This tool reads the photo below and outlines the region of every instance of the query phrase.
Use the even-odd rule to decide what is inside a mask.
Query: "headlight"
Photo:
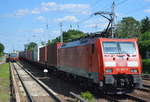
[[[105,62],[105,67],[115,67],[116,66],[116,62],[112,62],[114,61],[110,62]]]
[[[137,73],[139,71],[136,69],[131,69],[132,74],[133,73]]]
[[[112,69],[106,69],[105,72],[108,73],[112,73]]]
[[[135,61],[129,61],[131,62],[127,62],[128,67],[138,67],[138,63]]]

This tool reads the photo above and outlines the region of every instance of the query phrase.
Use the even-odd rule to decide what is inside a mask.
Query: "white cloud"
[[[41,28],[37,28],[39,29],[33,29],[33,32],[36,33],[43,33],[45,31]]]
[[[32,11],[31,9],[31,14],[40,14],[41,13],[40,9],[36,8],[35,7]]]
[[[64,12],[68,13],[83,14],[85,15],[86,13],[86,15],[91,13],[90,9],[91,9],[90,5],[88,4],[60,4],[53,2],[42,2],[39,7],[34,8],[30,9],[23,9],[17,10],[15,15],[18,16],[24,16],[28,14],[39,14],[43,12],[55,12],[57,11],[61,12],[65,13]]]
[[[41,9],[43,11],[62,11],[74,13],[85,14],[90,14],[90,5],[86,4],[58,4],[54,2],[42,2],[41,5],[42,6]]]
[[[101,28],[102,29],[106,27],[107,25],[107,23],[101,24],[103,23],[99,24],[92,23],[92,24],[85,25],[85,28]]]
[[[145,9],[147,10],[143,10],[145,11],[143,12],[150,13],[150,9]]]
[[[29,13],[29,10],[27,9],[19,9],[21,10],[17,10],[15,14],[17,16],[23,16]]]
[[[74,16],[66,16],[62,18],[58,18],[54,20],[57,22],[66,22],[64,21],[73,22],[78,22],[78,19]]]
[[[45,21],[45,17],[42,16],[38,16],[36,19],[36,20],[41,21]]]
[[[31,30],[27,29],[22,30],[24,29],[18,29],[17,32],[22,33],[32,33],[30,32],[35,33],[43,33],[44,31],[44,29],[42,28],[37,28],[33,29],[29,29]]]
[[[41,5],[45,7],[46,6],[47,7],[51,6],[55,6],[57,4],[54,2],[46,2],[48,3],[42,2]]]
[[[89,25],[85,25],[85,28],[97,28],[98,24],[87,24]]]

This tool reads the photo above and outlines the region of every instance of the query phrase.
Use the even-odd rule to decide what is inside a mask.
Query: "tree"
[[[146,32],[144,33],[139,36],[139,40],[141,41],[150,40],[150,32]]]
[[[139,42],[140,53],[144,59],[145,57],[146,59],[146,55],[147,51],[150,51],[150,32],[146,32],[139,37],[139,41],[138,44]]]
[[[140,30],[142,34],[146,32],[150,31],[150,18],[146,17],[145,18],[141,20],[141,29]]]
[[[124,18],[117,24],[116,33],[119,38],[125,38],[138,37],[140,33],[140,25],[139,21],[138,21],[132,17],[126,17]]]
[[[50,45],[51,44],[51,40],[48,40],[47,45]]]
[[[78,30],[68,30],[67,32],[63,32],[63,40],[64,42],[68,42],[72,40],[72,39],[76,39],[87,35],[83,32]],[[60,36],[58,37],[57,38],[52,40],[52,43],[60,42]]]
[[[64,42],[67,42],[73,40],[71,39],[76,39],[84,36],[87,35],[82,32],[77,30],[68,30],[67,32],[63,32],[63,38]]]
[[[31,50],[30,51],[34,49],[35,45],[36,46],[38,45],[34,42],[30,42],[27,48],[27,50]]]
[[[0,44],[0,57],[3,53],[5,48],[3,44],[1,42]]]
[[[43,41],[41,41],[41,45],[45,45],[47,44]]]

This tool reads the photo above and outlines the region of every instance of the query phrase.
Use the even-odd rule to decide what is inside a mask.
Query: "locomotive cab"
[[[107,86],[105,87],[117,90],[116,89],[120,91],[130,91],[135,88],[141,88],[142,86],[142,80],[140,74],[141,76],[141,68],[142,70],[141,64],[139,52],[138,50],[137,39],[111,39],[101,38],[97,40],[97,44],[99,56],[98,55],[99,59],[100,65],[99,63],[100,71],[99,80],[103,80],[103,86]],[[127,90],[128,89],[130,90]]]
[[[9,61],[12,62],[16,62],[18,60],[18,56],[17,53],[13,53],[9,54]]]

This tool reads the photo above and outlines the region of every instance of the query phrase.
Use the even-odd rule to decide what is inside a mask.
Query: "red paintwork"
[[[32,55],[32,51],[26,51],[26,59],[32,61],[33,60]]]
[[[40,61],[38,61],[42,64],[47,64],[48,59],[47,52],[47,46],[40,48]]]
[[[47,56],[48,54],[47,63],[48,61],[47,65],[50,66],[58,66],[58,60],[57,55],[58,57],[58,47],[59,49],[62,44],[63,43],[61,43],[55,43],[57,44],[52,44],[47,46],[47,51],[48,49],[47,54],[48,52]]]
[[[7,60],[12,61],[19,61],[18,53],[14,53],[18,56],[14,57],[10,57],[12,56],[7,57]]]
[[[64,48],[60,48],[58,51],[59,57],[58,55],[59,62],[58,60],[58,65],[61,67],[76,68],[76,70],[81,71],[78,69],[82,69],[85,70],[89,72],[99,72],[98,60],[96,47],[94,47],[94,53],[92,53],[92,44],[96,43],[95,42],[95,40],[93,41],[91,41],[90,44],[82,45],[84,46],[79,46]]]
[[[62,43],[58,43],[54,45],[51,45],[40,48],[40,63],[45,65],[46,64],[49,66],[64,67],[73,68],[78,71],[80,71],[80,69],[86,70],[88,72],[95,72],[99,74],[99,80],[104,80],[104,75],[108,75],[129,74],[141,74],[142,71],[141,60],[137,43],[137,39],[120,39],[102,38],[91,38],[91,40],[86,43],[82,45],[75,46],[63,48],[64,47],[61,48]],[[101,44],[105,41],[111,41],[129,42],[133,42],[135,45],[136,49],[136,53],[135,55],[119,54],[104,54],[103,49],[103,45]],[[128,67],[127,64],[128,61],[134,61],[138,62],[139,67]],[[105,67],[104,63],[108,61],[109,62],[115,61],[113,62],[116,62],[116,66],[114,67]],[[27,55],[26,58],[32,60],[32,52],[24,52],[26,53],[22,55]],[[113,69],[113,72],[109,73],[105,73],[106,68],[107,69]],[[138,69],[138,72],[136,73],[131,73],[130,69]],[[123,59],[122,59],[118,56],[122,56]]]
[[[141,60],[139,52],[137,43],[137,39],[112,39],[104,38],[100,38],[98,39],[97,40],[97,46],[99,55],[98,58],[101,59],[99,66],[100,72],[99,79],[102,80],[103,80],[103,75],[107,75],[122,74],[141,74],[142,68],[141,64]],[[131,55],[127,56],[126,54],[104,54],[102,44],[103,41],[114,41],[127,42],[131,42],[135,43],[136,51],[136,55]],[[104,66],[104,62],[107,62],[105,61],[110,61],[108,62],[115,61],[117,63],[116,67],[106,67]],[[127,65],[127,61],[137,61],[139,65],[138,67],[128,67]],[[105,73],[105,69],[113,69],[113,72],[111,73]],[[130,69],[138,69],[138,72],[136,73],[131,73]],[[123,56],[123,59],[120,59],[119,56]],[[101,47],[98,47],[99,46]]]
[[[11,57],[7,59],[10,61],[19,61],[19,58],[18,57],[12,58]]]
[[[98,38],[93,40],[87,44],[80,46],[76,46],[64,48],[60,48],[58,51],[59,56],[58,57],[58,66],[62,67],[75,68],[77,69],[75,70],[82,69],[83,69],[89,72],[95,72],[99,73],[99,80],[103,80],[104,79],[104,75],[109,75],[126,74],[141,74],[142,67],[141,66],[141,59],[139,53],[137,42],[137,39],[118,39],[102,38]],[[127,42],[131,42],[135,43],[136,51],[136,55],[132,55],[128,56],[125,54],[104,54],[103,49],[102,41],[114,41]],[[138,67],[134,67],[132,68],[127,66],[127,61],[137,61],[139,65]],[[110,61],[108,62],[114,61],[117,63],[116,67],[105,67],[104,64],[106,61]],[[106,68],[107,69],[113,69],[113,72],[111,73],[105,73]],[[138,69],[138,72],[136,73],[131,73],[130,69]],[[94,53],[92,53],[92,45],[93,43],[95,47],[94,49]],[[120,59],[119,56],[123,56],[123,60]],[[125,66],[120,66],[123,65]]]

